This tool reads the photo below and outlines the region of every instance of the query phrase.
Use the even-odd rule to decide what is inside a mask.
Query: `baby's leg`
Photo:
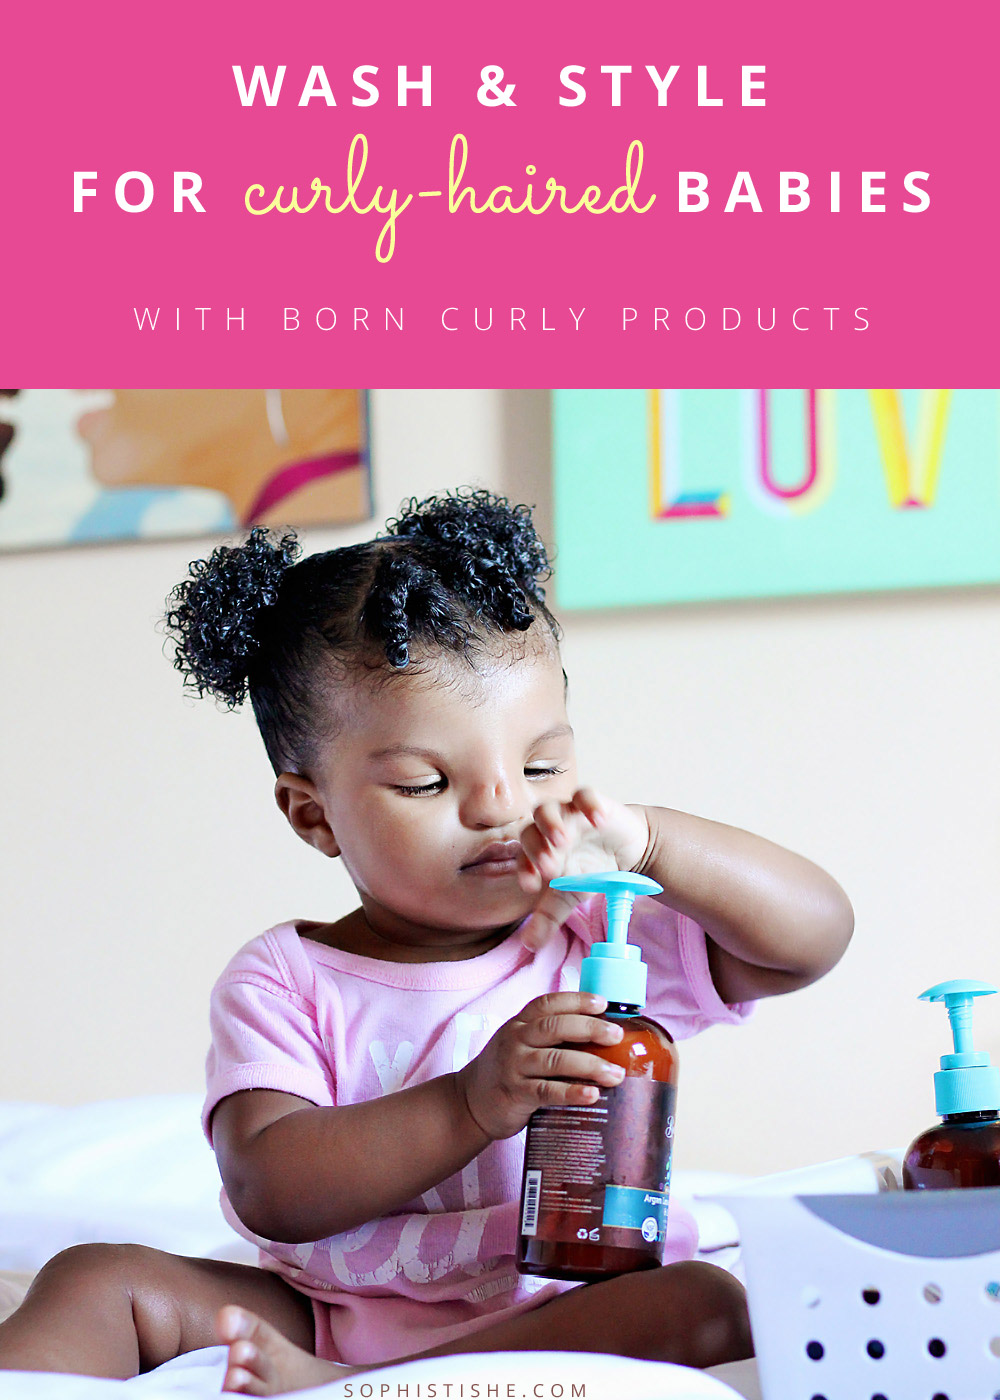
[[[607,1353],[705,1368],[754,1355],[744,1288],[734,1277],[719,1267],[695,1260],[622,1276],[569,1291],[535,1309],[499,1321],[484,1330],[426,1352],[423,1356],[510,1350],[563,1350]]]
[[[409,1360],[462,1353],[531,1350],[598,1352],[678,1363],[703,1368],[749,1357],[753,1352],[744,1290],[737,1280],[718,1267],[700,1262],[687,1262],[627,1275],[568,1291],[544,1305],[498,1321],[466,1337],[400,1360]],[[345,1373],[344,1368],[304,1355],[265,1323],[234,1307],[223,1314],[221,1336],[226,1340],[241,1338],[232,1348],[227,1388],[255,1395],[271,1395],[318,1385]]]
[[[235,1302],[254,1311],[303,1349],[313,1350],[314,1333],[310,1301],[273,1273],[248,1266],[182,1257],[134,1245],[89,1244],[76,1246],[57,1255],[40,1271],[18,1311],[0,1325],[0,1370],[48,1371],[121,1378],[144,1372],[180,1354],[218,1343],[215,1318],[223,1304]]]

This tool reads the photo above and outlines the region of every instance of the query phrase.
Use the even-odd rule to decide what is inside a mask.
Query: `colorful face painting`
[[[147,539],[231,532],[254,524],[312,526],[348,524],[372,517],[367,393],[353,390],[0,390],[0,549],[10,550],[128,539]]]

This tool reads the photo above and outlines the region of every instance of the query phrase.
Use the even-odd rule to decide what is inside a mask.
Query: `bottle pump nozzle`
[[[955,1053],[942,1055],[940,1059],[941,1069],[934,1075],[936,1110],[940,1116],[1000,1110],[1000,1072],[992,1063],[988,1053],[975,1051],[972,1046],[972,1009],[974,998],[996,993],[997,989],[986,983],[961,979],[939,983],[921,994],[920,999],[945,1003],[952,1031]]]
[[[608,1001],[642,1007],[646,998],[646,968],[638,946],[627,942],[628,927],[634,901],[638,894],[661,894],[662,886],[648,877],[630,872],[607,871],[552,879],[550,886],[556,889],[578,892],[604,894],[607,904],[607,941],[595,942],[581,966],[580,990],[605,997]]]

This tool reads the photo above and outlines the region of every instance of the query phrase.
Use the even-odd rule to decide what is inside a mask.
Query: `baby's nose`
[[[481,827],[501,827],[509,824],[519,813],[520,801],[516,786],[503,774],[499,774],[476,786],[470,796],[467,812],[469,824]]]

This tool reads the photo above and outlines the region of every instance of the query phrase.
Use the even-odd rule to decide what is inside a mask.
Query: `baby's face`
[[[566,711],[564,677],[555,644],[538,637],[517,640],[495,656],[479,660],[475,671],[461,659],[435,658],[424,676],[402,674],[378,688],[363,684],[340,712],[342,722],[313,776],[347,869],[359,892],[368,924],[385,938],[415,946],[451,947],[517,923],[529,913],[537,897],[520,890],[515,861],[520,836],[538,805],[547,800],[567,801],[577,788],[574,742]]]

